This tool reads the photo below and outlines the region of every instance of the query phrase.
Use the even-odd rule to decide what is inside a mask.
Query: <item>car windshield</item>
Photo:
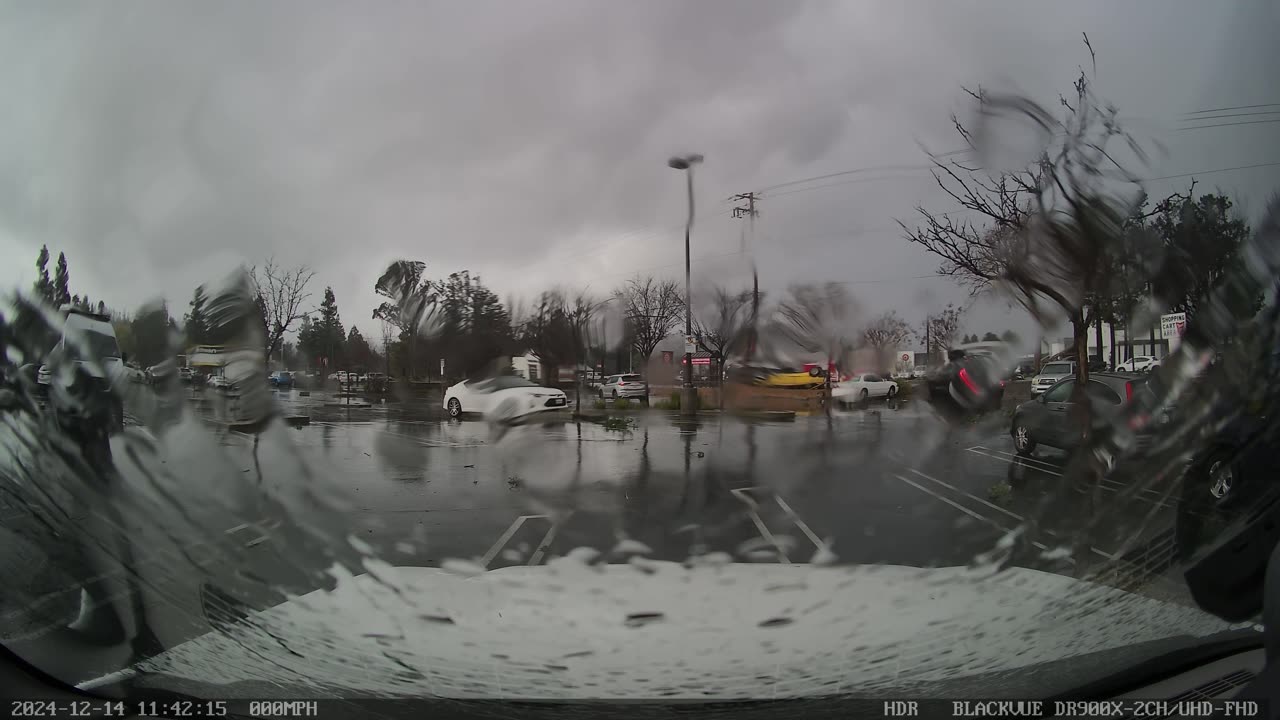
[[[421,716],[468,701],[494,716],[623,714],[867,716],[837,703],[852,699],[1043,698],[1096,690],[1167,655],[1261,641],[1261,592],[1280,468],[1280,105],[1274,105],[1276,3],[1048,3],[489,0],[442,2],[70,2],[0,3],[0,76],[11,98],[0,123],[0,644],[32,677],[112,698],[329,699],[319,714],[394,715],[401,698],[423,700]]]

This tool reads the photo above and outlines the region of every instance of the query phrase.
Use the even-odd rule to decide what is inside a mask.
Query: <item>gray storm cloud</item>
[[[947,116],[966,109],[960,85],[1003,84],[1052,100],[1087,58],[1079,34],[1087,31],[1099,53],[1103,94],[1157,129],[1204,103],[1245,104],[1270,100],[1259,65],[1275,58],[1258,26],[1276,15],[1266,4],[1083,3],[1072,7],[828,2],[663,2],[634,3],[392,2],[149,2],[0,4],[0,76],[11,102],[0,122],[0,233],[10,284],[30,282],[39,244],[67,250],[79,287],[122,308],[159,294],[183,306],[193,286],[241,262],[310,263],[320,286],[332,284],[347,321],[369,324],[374,280],[393,258],[422,259],[435,276],[468,267],[505,297],[561,284],[606,292],[632,270],[679,273],[684,202],[680,178],[664,166],[667,154],[701,151],[695,273],[731,286],[746,277],[736,224],[721,199],[732,193],[856,167],[922,164],[920,142],[938,151],[958,147]],[[764,198],[755,251],[769,288],[809,281],[911,278],[930,274],[937,263],[903,242],[892,224],[917,204],[950,207],[925,172],[873,172],[857,183]],[[1168,152],[1154,176],[1255,162],[1266,126],[1163,135]],[[871,305],[916,315],[920,296],[963,301],[964,293],[939,279],[853,286]],[[1273,169],[1229,176],[1259,206],[1280,176]],[[1246,33],[1229,44],[1214,30]],[[1004,317],[1002,303],[987,303],[991,317]]]

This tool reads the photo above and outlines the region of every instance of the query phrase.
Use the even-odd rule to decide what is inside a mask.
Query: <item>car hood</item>
[[[236,628],[201,636],[124,671],[81,685],[87,689],[144,680],[154,686],[190,681],[227,687],[255,681],[351,696],[372,695],[523,699],[753,699],[828,694],[853,687],[865,692],[912,688],[1174,637],[1190,638],[1216,634],[1231,626],[1201,611],[1041,571],[887,566],[822,567],[794,564],[734,564],[694,566],[643,560],[625,564],[590,566],[563,557],[541,567],[512,567],[486,572],[462,562],[457,573],[435,568],[381,568],[361,576],[341,575],[332,591],[316,591],[250,617]]]

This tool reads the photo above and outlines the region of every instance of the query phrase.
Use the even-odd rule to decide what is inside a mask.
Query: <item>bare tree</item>
[[[578,373],[584,362],[585,355],[590,339],[590,329],[597,312],[608,303],[610,299],[595,299],[584,291],[576,294],[566,306],[565,317],[569,327],[575,364],[574,375],[575,413],[580,411],[581,388],[583,380]]]
[[[889,311],[876,318],[863,330],[862,340],[876,352],[877,361],[885,370],[890,364],[888,360],[888,353],[898,350],[914,334],[907,322],[900,318],[895,311]]]
[[[651,276],[643,277],[637,276],[627,281],[625,285],[614,292],[614,296],[620,304],[623,315],[629,324],[631,342],[635,351],[647,362],[657,346],[677,327],[685,304],[675,281],[658,281]]]
[[[753,295],[750,290],[733,293],[720,286],[713,286],[709,294],[709,302],[693,319],[694,333],[700,347],[711,354],[717,368],[717,383],[723,376],[727,356],[741,345],[748,330]]]
[[[1136,187],[1137,179],[1123,168],[1108,145],[1120,139],[1141,162],[1146,158],[1140,146],[1120,127],[1115,106],[1101,104],[1092,93],[1090,77],[1081,69],[1071,100],[1060,96],[1063,119],[1026,98],[995,95],[981,90],[969,93],[978,104],[979,120],[973,131],[952,115],[952,122],[957,132],[975,153],[991,151],[989,138],[997,135],[992,120],[1013,115],[1040,130],[1046,147],[1025,169],[991,174],[969,162],[933,156],[935,181],[962,209],[955,213],[933,213],[918,207],[924,223],[913,228],[900,221],[906,238],[942,259],[938,274],[955,277],[976,293],[998,286],[1009,292],[1046,326],[1061,317],[1046,311],[1045,299],[1072,322],[1078,380],[1087,379],[1087,333],[1100,298],[1110,294],[1115,262],[1112,254],[1126,221],[1137,209],[1134,197],[1120,198],[1117,186]],[[959,220],[953,216],[968,212],[971,216]],[[1086,35],[1085,46],[1094,54]]]
[[[393,340],[396,336],[395,329],[396,325],[386,318],[379,318],[380,322],[381,351],[384,357],[384,371],[388,378],[391,376],[391,353]]]
[[[265,355],[269,360],[280,348],[285,334],[290,331],[295,323],[302,320],[305,314],[302,307],[310,296],[307,286],[315,274],[307,265],[301,265],[290,269],[277,266],[273,258],[269,258],[260,268],[256,266],[250,269],[249,274],[257,295],[256,300],[262,312],[265,325]]]
[[[926,354],[932,361],[934,350],[949,347],[958,334],[963,319],[964,309],[949,303],[945,308],[938,312],[927,316],[920,336],[926,347]]]

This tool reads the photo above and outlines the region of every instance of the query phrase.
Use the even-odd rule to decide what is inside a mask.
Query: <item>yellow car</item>
[[[805,371],[772,370],[760,368],[755,368],[753,383],[759,386],[783,388],[810,388],[821,387],[825,382],[825,377],[820,368],[815,368]]]

